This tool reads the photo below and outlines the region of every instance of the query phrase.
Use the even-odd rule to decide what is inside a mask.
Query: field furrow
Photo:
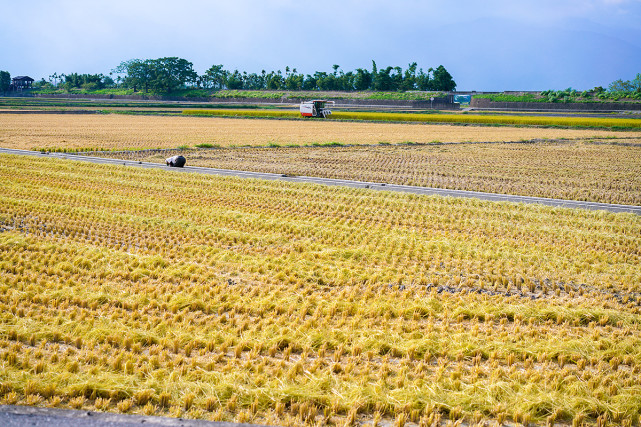
[[[0,402],[289,425],[370,422],[421,423],[503,421],[546,424],[590,422],[637,423],[641,406],[641,261],[641,219],[634,215],[430,197],[321,186],[229,178],[15,156],[0,157]]]

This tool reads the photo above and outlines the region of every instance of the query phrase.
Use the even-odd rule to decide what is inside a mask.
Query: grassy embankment
[[[493,94],[480,94],[472,96],[476,99],[488,99],[495,102],[525,102],[548,103],[590,103],[613,102],[637,102],[641,100],[641,93],[637,93],[603,92],[597,93],[589,91],[580,92],[575,90],[561,90],[557,91],[549,90],[534,94],[530,93],[522,94],[507,94],[503,93]]]

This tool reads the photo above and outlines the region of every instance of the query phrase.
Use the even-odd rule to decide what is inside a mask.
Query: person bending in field
[[[178,155],[166,159],[166,162],[167,166],[174,167],[183,167],[186,163],[186,159],[182,155]]]

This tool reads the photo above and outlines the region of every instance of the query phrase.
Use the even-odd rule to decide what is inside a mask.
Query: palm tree
[[[53,74],[49,76],[50,81],[53,80],[53,85],[57,87],[57,80],[59,77],[57,73],[58,72],[54,72]]]

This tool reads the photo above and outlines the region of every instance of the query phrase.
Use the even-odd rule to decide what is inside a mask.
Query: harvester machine
[[[334,105],[334,101],[318,100],[312,100],[310,101],[305,101],[300,104],[300,112],[303,117],[318,117],[325,118],[332,114],[331,110],[325,106],[328,104]]]

